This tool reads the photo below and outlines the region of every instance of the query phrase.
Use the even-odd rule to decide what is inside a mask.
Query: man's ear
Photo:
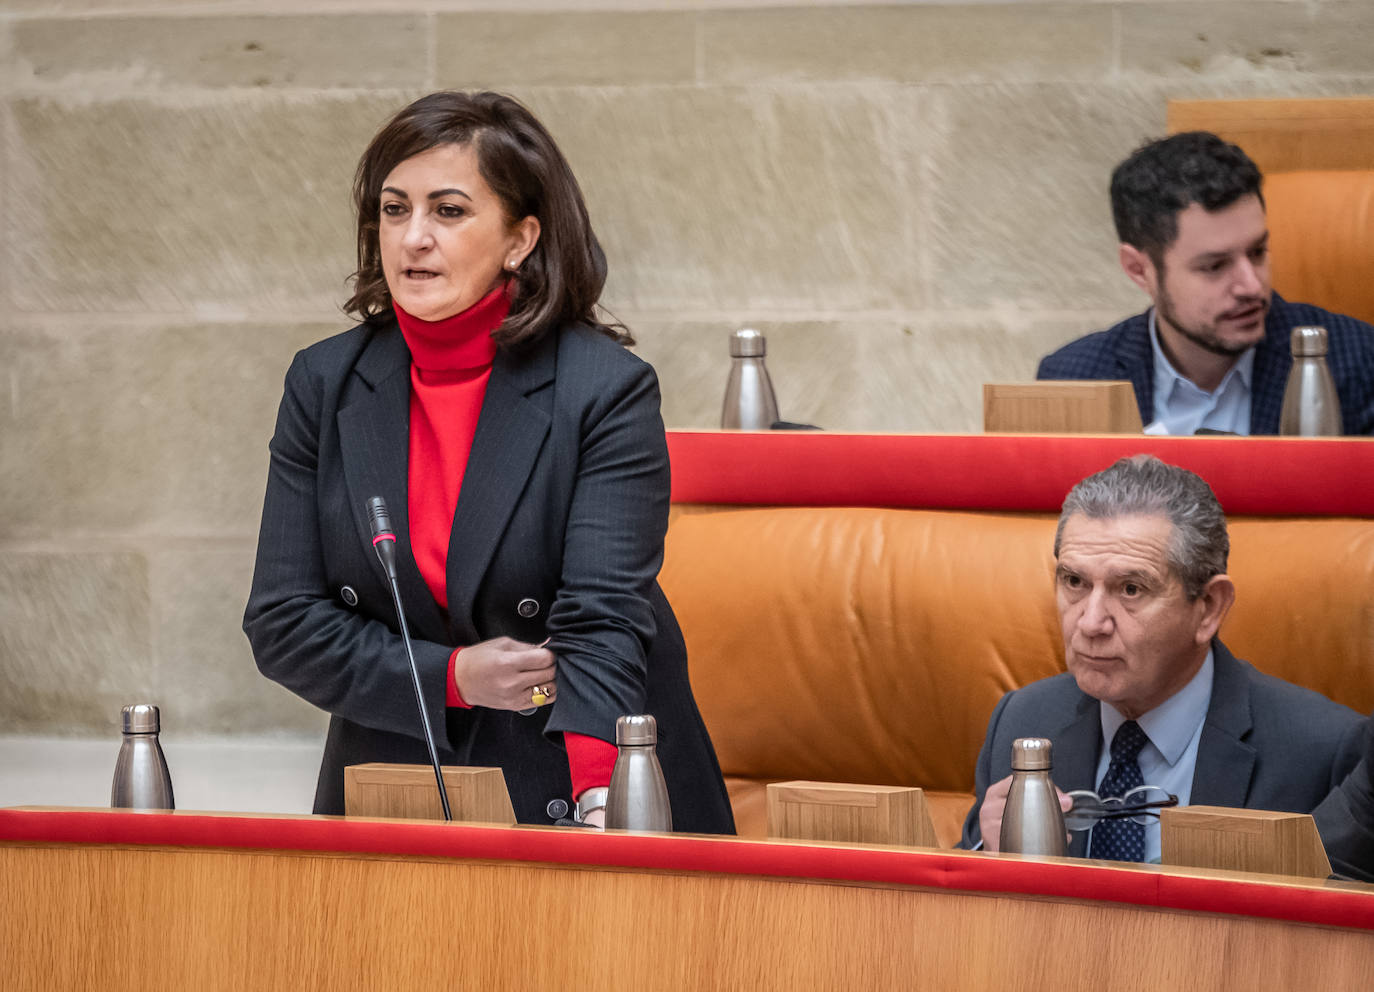
[[[1219,574],[1208,580],[1196,602],[1200,606],[1195,641],[1200,645],[1210,642],[1217,632],[1235,600],[1235,586],[1227,574]]]
[[[1154,299],[1156,293],[1157,279],[1155,267],[1148,254],[1133,245],[1123,243],[1119,244],[1119,262],[1123,270],[1132,281]]]

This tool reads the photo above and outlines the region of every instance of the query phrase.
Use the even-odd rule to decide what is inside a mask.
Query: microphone
[[[388,511],[384,498],[375,495],[366,502],[373,538],[373,545],[387,575],[412,677],[413,687],[426,742],[435,776],[445,821],[452,821],[451,810],[439,762],[435,740],[424,703],[423,693],[403,607],[396,572],[395,534],[392,530]]]
[[[396,579],[395,556],[395,537],[390,520],[388,508],[383,497],[375,496],[368,500],[367,506],[370,523],[373,535],[373,544],[389,579]]]

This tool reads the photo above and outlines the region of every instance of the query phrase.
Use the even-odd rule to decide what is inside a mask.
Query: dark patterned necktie
[[[1098,788],[1098,795],[1103,798],[1124,796],[1130,790],[1144,784],[1138,761],[1139,752],[1148,741],[1148,737],[1135,721],[1127,721],[1118,728],[1111,745],[1109,766]],[[1142,862],[1144,858],[1144,825],[1127,818],[1101,820],[1092,830],[1090,857],[1125,862]]]

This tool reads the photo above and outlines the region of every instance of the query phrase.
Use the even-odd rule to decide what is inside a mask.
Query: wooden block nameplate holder
[[[1189,806],[1161,810],[1161,860],[1164,865],[1235,870],[1275,875],[1324,879],[1330,876],[1331,868],[1312,816],[1307,814],[1202,806]]]
[[[433,770],[429,765],[368,763],[345,767],[345,814],[351,816],[443,820],[443,814]],[[510,826],[516,822],[502,770],[495,767],[443,766],[442,771],[454,821],[489,823]]]
[[[984,431],[988,433],[1053,433],[1140,434],[1143,429],[1133,386],[1126,381],[1041,381],[1031,383],[985,384],[983,388],[984,414]]]
[[[830,842],[939,847],[923,791],[919,788],[798,781],[767,785],[768,832],[770,837]]]

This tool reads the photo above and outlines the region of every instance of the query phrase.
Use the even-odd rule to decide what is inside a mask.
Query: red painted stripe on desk
[[[0,810],[0,841],[198,847],[383,854],[663,870],[896,884],[955,891],[1043,896],[1269,918],[1315,924],[1374,930],[1374,889],[1298,888],[1259,880],[1186,878],[1146,868],[1126,868],[1087,863],[1053,863],[926,850],[870,850],[679,836],[607,834],[578,829],[536,830],[435,823],[392,823],[319,817],[293,819],[95,810]]]
[[[1195,471],[1210,483],[1227,513],[1255,515],[1317,515],[1374,516],[1374,439],[1330,439],[1116,436],[974,435],[883,435],[800,432],[672,432],[668,434],[674,502],[757,505],[862,506],[1057,512],[1068,490],[1081,479],[1124,456],[1145,452]]]

